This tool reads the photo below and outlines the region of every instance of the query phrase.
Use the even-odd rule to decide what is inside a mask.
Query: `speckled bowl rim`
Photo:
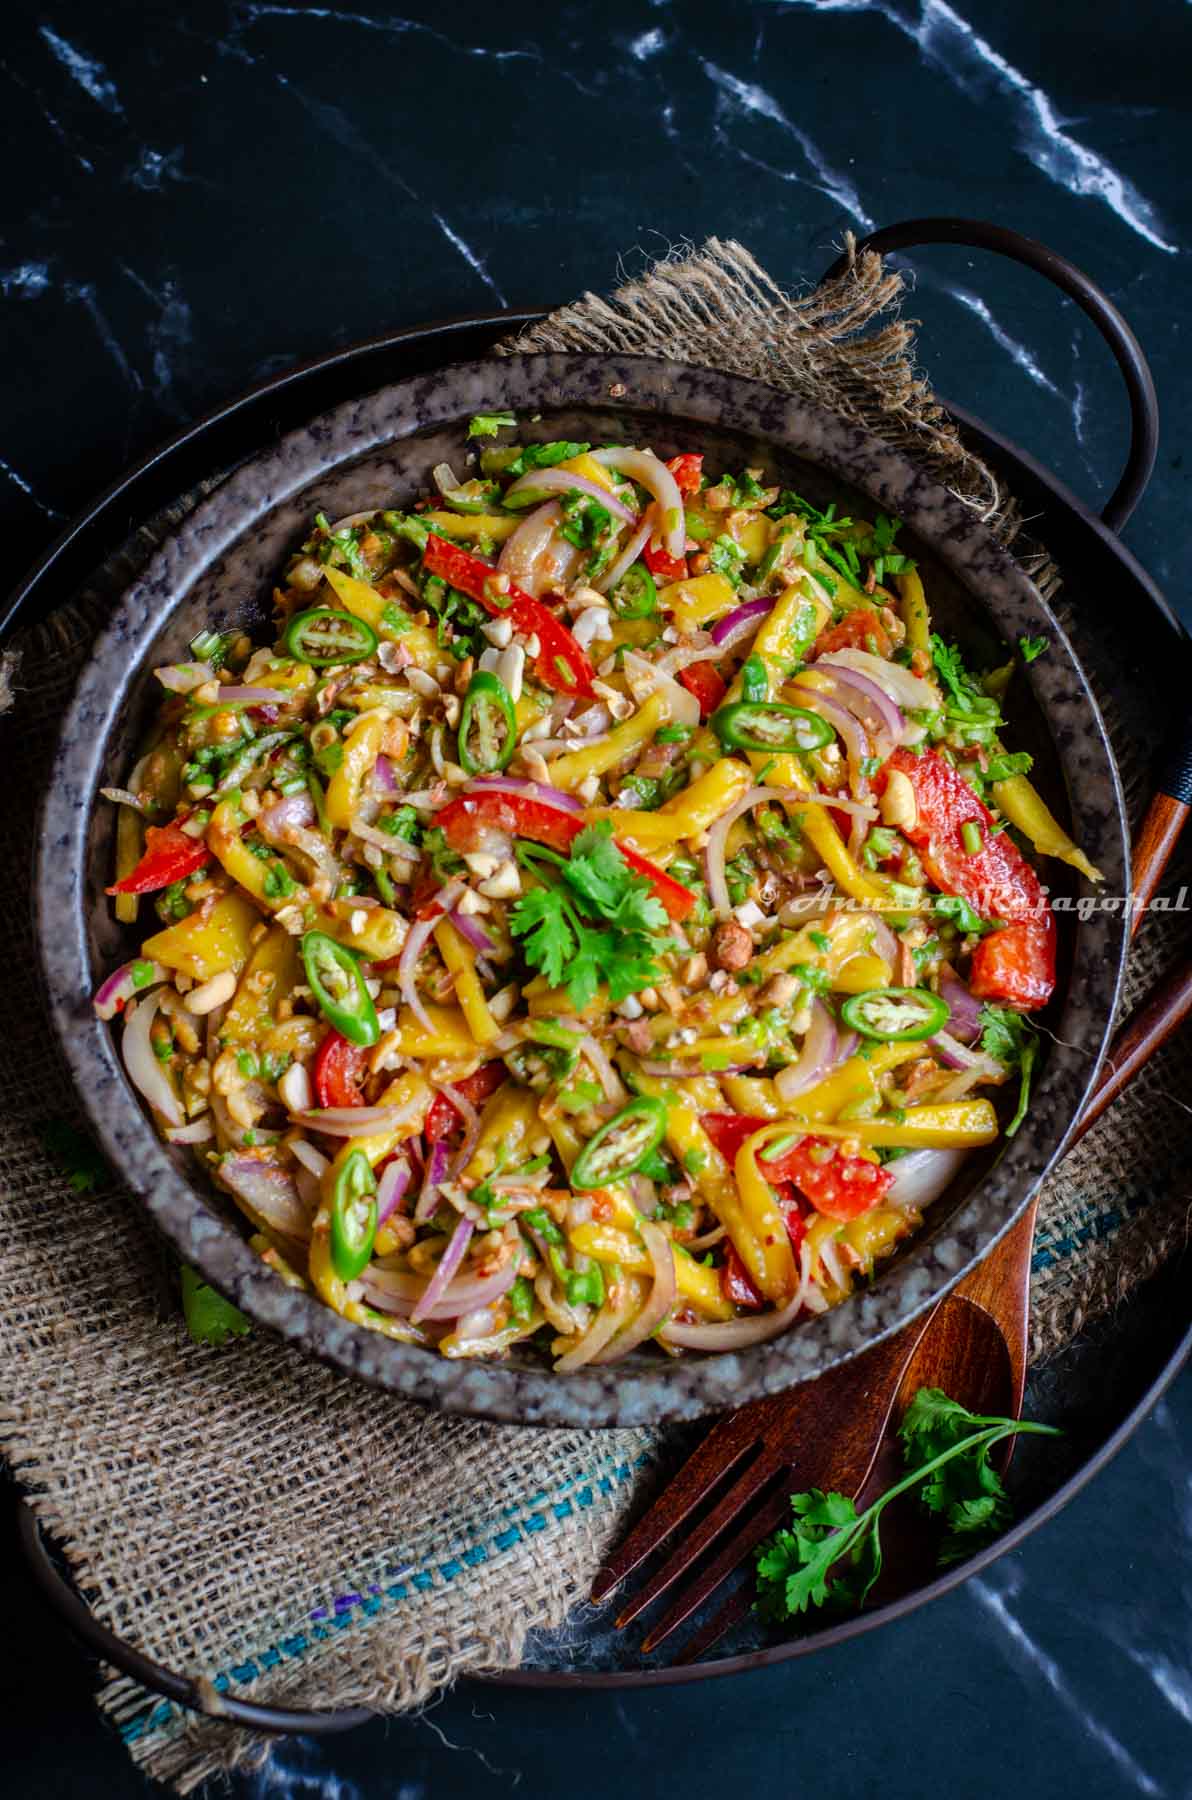
[[[512,1423],[580,1428],[633,1426],[694,1418],[817,1376],[896,1330],[951,1288],[1013,1223],[1061,1153],[1101,1063],[1121,981],[1127,941],[1123,910],[1096,912],[1075,924],[1072,966],[1056,1035],[1025,1126],[938,1234],[926,1234],[861,1294],[771,1343],[737,1354],[558,1375],[521,1366],[453,1362],[351,1324],[310,1295],[285,1287],[201,1197],[201,1177],[184,1178],[156,1136],[122,1071],[109,1028],[95,1019],[89,1000],[101,973],[91,967],[84,906],[88,830],[110,733],[127,688],[117,671],[135,668],[188,588],[272,508],[342,466],[403,438],[494,409],[549,413],[570,407],[655,413],[662,428],[705,425],[760,438],[809,462],[904,519],[990,616],[1005,640],[1044,633],[1052,649],[1025,672],[1050,728],[1068,789],[1076,835],[1106,875],[1106,892],[1128,893],[1129,852],[1121,786],[1099,708],[1064,631],[1033,584],[966,507],[902,455],[846,419],[754,381],[648,357],[548,355],[481,360],[410,378],[328,411],[240,467],[181,523],[122,597],[85,667],[64,718],[42,817],[33,903],[51,1016],[82,1101],[108,1154],[148,1213],[179,1253],[254,1320],[348,1374],[442,1410]]]

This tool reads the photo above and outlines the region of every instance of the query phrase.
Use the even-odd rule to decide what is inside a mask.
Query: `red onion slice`
[[[532,470],[517,479],[506,491],[501,502],[507,507],[529,504],[541,494],[566,493],[577,490],[594,499],[616,518],[625,523],[636,524],[638,516],[610,491],[597,482],[560,467]],[[598,452],[596,460],[603,460]]]
[[[437,1083],[436,1090],[445,1097],[463,1120],[465,1129],[463,1141],[452,1163],[450,1174],[451,1179],[457,1178],[467,1165],[475,1148],[479,1135],[480,1124],[479,1115],[475,1107],[457,1088],[445,1083]]]
[[[566,587],[573,575],[580,556],[579,550],[557,534],[563,511],[557,501],[550,501],[529,514],[502,546],[497,565],[518,586],[534,598],[549,589]]]
[[[385,1224],[396,1210],[412,1180],[412,1167],[404,1155],[396,1155],[383,1170],[377,1189],[377,1217],[378,1229]]]
[[[607,447],[592,452],[594,460],[638,482],[653,496],[659,507],[658,523],[668,554],[681,559],[685,554],[686,524],[683,500],[674,476],[652,452],[626,447]]]
[[[490,1277],[452,1281],[434,1305],[428,1305],[429,1288],[425,1280],[412,1274],[382,1269],[373,1264],[363,1272],[361,1279],[371,1301],[382,1310],[409,1317],[421,1300],[420,1316],[434,1322],[449,1321],[493,1303],[512,1287],[517,1275],[515,1264],[511,1261]],[[470,1227],[470,1221],[461,1220],[460,1224]]]
[[[836,1024],[822,1000],[815,996],[811,1003],[811,1024],[805,1036],[797,1062],[779,1071],[774,1078],[775,1092],[784,1103],[794,1100],[826,1076],[842,1059],[839,1050],[839,1036]]]
[[[905,1210],[922,1211],[940,1197],[951,1184],[969,1153],[963,1149],[939,1150],[928,1149],[911,1152],[890,1165],[894,1178],[886,1197],[888,1203]]]
[[[817,668],[834,667],[851,671],[867,677],[883,690],[894,705],[905,710],[936,710],[940,703],[940,696],[933,686],[901,665],[867,651],[851,648],[826,653],[817,660]]]
[[[187,694],[215,677],[211,665],[205,662],[189,662],[157,668],[154,673],[160,684],[172,693]]]
[[[404,1106],[386,1105],[318,1109],[314,1108],[290,1114],[293,1122],[304,1129],[314,1130],[327,1135],[347,1138],[371,1135],[412,1123],[422,1110],[422,1101],[414,1100]]]
[[[710,628],[713,641],[724,650],[732,648],[754,633],[773,609],[775,602],[772,598],[759,598],[741,605],[725,615]]]
[[[272,1228],[289,1237],[307,1241],[311,1234],[311,1219],[300,1198],[293,1178],[277,1166],[253,1158],[228,1155],[219,1166],[220,1180],[256,1215]]]
[[[465,1256],[474,1231],[472,1220],[461,1217],[426,1289],[415,1305],[411,1314],[412,1321],[417,1324],[441,1302],[452,1278]],[[473,1310],[477,1302],[473,1302],[465,1310]]]
[[[92,1004],[97,1017],[106,1022],[122,1011],[130,1000],[169,979],[169,972],[159,963],[135,959],[123,965],[106,978],[94,995]],[[139,983],[134,980],[134,970],[146,966],[152,970],[149,978]]]
[[[586,1057],[598,1078],[607,1100],[622,1105],[628,1097],[620,1078],[601,1045],[591,1035],[582,1037],[577,1046],[580,1054]]]
[[[320,1179],[330,1166],[329,1159],[306,1140],[301,1138],[288,1139],[287,1146],[292,1154],[308,1173]]]
[[[669,721],[694,728],[699,726],[701,715],[699,699],[658,665],[652,663],[634,651],[626,649],[622,657],[622,665],[632,696],[639,706],[655,691],[666,701]]]
[[[627,540],[625,546],[602,576],[597,577],[593,584],[598,592],[607,593],[614,589],[632,565],[637,561],[652,533],[656,517],[656,509],[651,505],[645,509],[635,530]]]
[[[261,812],[257,820],[259,830],[268,843],[277,847],[284,847],[287,841],[283,834],[291,829],[304,829],[313,826],[315,819],[314,805],[309,793],[304,792],[283,798]]]
[[[378,755],[374,763],[372,773],[375,786],[386,795],[392,796],[398,792],[398,782],[390,759],[383,753]]]
[[[948,1005],[950,1014],[948,1024],[951,1035],[964,1043],[972,1043],[982,1034],[981,1016],[982,1004],[956,976],[943,973],[940,980],[939,992]]]
[[[215,1135],[214,1121],[209,1111],[184,1126],[166,1128],[165,1135],[168,1141],[175,1144],[194,1145],[211,1141]]]
[[[846,746],[850,790],[855,798],[864,798],[869,792],[869,782],[862,765],[873,753],[868,734],[847,708],[838,701],[814,689],[799,687],[799,705],[823,718],[840,736]]]
[[[153,1109],[171,1126],[183,1126],[185,1118],[181,1105],[163,1065],[155,1054],[149,1032],[159,1007],[160,995],[155,992],[126,1014],[121,1043],[121,1053],[127,1071],[134,1084]]]
[[[462,913],[457,907],[451,911],[448,917],[455,928],[468,943],[481,954],[492,953],[496,947],[493,941],[477,922],[473,916]]]
[[[638,1315],[623,1333],[618,1334],[606,1348],[599,1351],[591,1360],[595,1363],[610,1363],[621,1359],[648,1339],[661,1327],[674,1307],[677,1299],[677,1283],[673,1250],[670,1240],[658,1225],[642,1219],[637,1226],[652,1262],[653,1284],[649,1297]]]
[[[906,723],[901,711],[879,685],[867,676],[850,669],[838,670],[833,668],[830,673],[836,695],[874,736],[877,752],[884,761],[901,740]]]
[[[263,686],[229,686],[221,687],[219,697],[220,702],[254,705],[283,704],[290,702],[294,696],[290,691],[273,689]]]
[[[423,1004],[416,985],[416,967],[423,950],[432,937],[438,916],[413,922],[401,953],[398,966],[399,986],[404,1002],[425,1030],[433,1036],[434,1026]]]
[[[440,1139],[431,1146],[425,1168],[423,1184],[415,1207],[414,1218],[416,1223],[424,1223],[434,1216],[438,1203],[438,1190],[447,1173],[449,1154],[445,1141]]]
[[[734,1351],[770,1340],[788,1329],[806,1303],[802,1282],[794,1297],[780,1310],[761,1314],[751,1318],[697,1325],[670,1323],[661,1328],[659,1335],[664,1342],[675,1347],[713,1353]]]

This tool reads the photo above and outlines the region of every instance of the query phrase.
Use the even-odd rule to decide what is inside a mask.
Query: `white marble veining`
[[[985,102],[991,90],[1010,103],[1017,127],[1018,149],[1046,176],[1075,195],[1101,199],[1132,230],[1162,252],[1175,254],[1179,246],[1171,240],[1156,208],[1131,181],[1102,156],[1070,133],[1049,94],[1001,53],[945,0],[770,0],[780,8],[807,8],[826,13],[877,13],[916,44],[921,54],[951,82],[979,103]]]
[[[738,143],[730,143],[734,153],[743,160],[783,179],[810,187],[832,199],[864,230],[873,230],[874,221],[865,209],[853,182],[833,165],[827,155],[804,130],[792,121],[776,98],[760,85],[746,81],[709,60],[701,59],[700,66],[717,92],[718,136],[726,143],[730,142],[724,128],[725,118],[749,116],[771,122],[802,151],[807,165],[807,172],[781,169],[747,151]]]
[[[39,27],[41,36],[53,54],[83,91],[105,110],[114,115],[122,114],[124,110],[114,81],[109,77],[102,63],[86,55],[47,25]]]
[[[966,1589],[1003,1631],[1017,1657],[1023,1659],[1073,1717],[1080,1731],[1101,1746],[1121,1776],[1138,1793],[1160,1800],[1165,1800],[1164,1790],[1111,1731],[1080,1701],[1060,1663],[1034,1640],[1010,1608],[1009,1602],[1017,1595],[1015,1564],[1001,1563],[990,1577],[972,1577]]]
[[[281,72],[276,71],[275,80],[294,97],[321,129],[343,148],[366,161],[380,176],[421,207],[426,203],[399,171],[372,146],[343,109],[300,88]],[[426,208],[439,230],[481,282],[503,306],[506,302],[504,294],[489,272],[482,256],[469,246],[438,209],[431,207]]]
[[[1003,327],[993,314],[985,300],[967,288],[948,283],[947,291],[961,306],[980,320],[995,341],[1037,386],[1060,398],[1060,390],[1041,367],[1032,351]]]

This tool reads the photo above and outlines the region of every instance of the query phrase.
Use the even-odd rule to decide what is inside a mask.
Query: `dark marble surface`
[[[1155,481],[1125,536],[1188,618],[1192,612],[1184,552],[1189,494],[1184,458],[1192,8],[1179,0],[1092,7],[1067,0],[762,0],[563,4],[530,12],[408,0],[402,14],[383,6],[15,0],[0,47],[9,172],[0,197],[0,504],[12,577],[132,457],[259,376],[353,339],[429,316],[562,299],[679,240],[736,234],[789,281],[818,274],[845,230],[928,212],[984,214],[1051,241],[1099,280],[1132,320],[1154,365],[1167,424]],[[636,1694],[534,1694],[465,1687],[423,1721],[371,1728],[328,1747],[285,1746],[271,1775],[238,1784],[237,1794],[417,1800],[559,1789],[586,1797],[671,1785],[703,1800],[731,1785],[908,1800],[944,1789],[966,1800],[1018,1789],[1047,1796],[1192,1795],[1192,1378],[1186,1374],[1128,1450],[1062,1516],[988,1573],[914,1618],[821,1658],[710,1686]],[[924,321],[924,364],[937,386],[1025,445],[1088,497],[1108,492],[1124,451],[1125,406],[1107,355],[1081,317],[1030,274],[963,250],[923,252],[911,311]],[[2,1671],[6,1792],[130,1796],[147,1790],[89,1711],[90,1674],[12,1565]]]

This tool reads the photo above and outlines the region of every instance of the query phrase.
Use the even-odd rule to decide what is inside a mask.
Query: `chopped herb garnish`
[[[1055,1427],[1012,1418],[974,1415],[939,1389],[920,1388],[911,1402],[899,1431],[908,1472],[859,1515],[851,1497],[815,1489],[791,1496],[793,1528],[780,1530],[762,1545],[757,1556],[758,1612],[779,1623],[827,1602],[860,1608],[882,1570],[880,1518],[887,1505],[903,1492],[917,1491],[924,1508],[942,1518],[946,1532],[938,1558],[943,1565],[963,1559],[1003,1530],[1011,1516],[1010,1502],[998,1472],[989,1464],[990,1452],[1004,1440],[1019,1434],[1061,1435]]]

